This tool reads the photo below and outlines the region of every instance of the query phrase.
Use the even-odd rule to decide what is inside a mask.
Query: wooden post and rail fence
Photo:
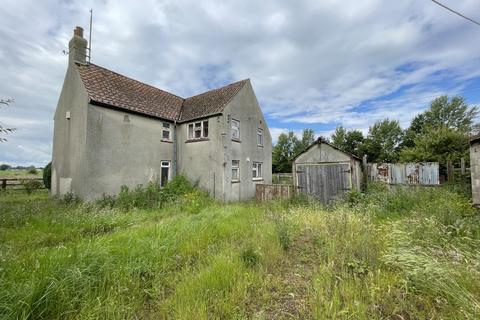
[[[0,178],[0,189],[3,190],[25,190],[25,183],[27,183],[31,181],[37,181],[40,183],[38,188],[36,189],[45,189],[42,178]]]

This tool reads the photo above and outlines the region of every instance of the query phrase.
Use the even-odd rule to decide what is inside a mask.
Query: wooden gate
[[[351,179],[351,169],[349,163],[326,163],[322,164],[298,164],[296,167],[297,183],[298,191],[312,195],[321,201],[322,203],[327,204],[336,199],[344,197],[351,189],[352,182]]]

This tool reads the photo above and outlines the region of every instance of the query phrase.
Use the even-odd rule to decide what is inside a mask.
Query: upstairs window
[[[208,138],[208,120],[204,120],[206,121],[202,121],[191,123],[188,126],[188,140],[191,140],[204,139]]]
[[[232,182],[239,181],[240,176],[239,173],[239,169],[240,171],[239,165],[240,161],[238,160],[232,160]]]
[[[231,135],[233,140],[240,140],[240,121],[233,119],[231,121]]]
[[[261,180],[262,178],[262,163],[258,162],[253,162],[252,167],[252,178],[255,180]]]
[[[171,140],[171,124],[166,122],[163,122],[162,136],[162,140]]]
[[[263,146],[263,129],[260,129],[260,127],[257,131],[257,145],[259,146]]]

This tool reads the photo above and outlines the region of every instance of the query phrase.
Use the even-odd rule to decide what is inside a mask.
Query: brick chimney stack
[[[83,28],[78,26],[74,30],[74,34],[72,38],[69,43],[69,64],[77,63],[86,64],[87,62],[87,49],[88,41],[83,38]]]

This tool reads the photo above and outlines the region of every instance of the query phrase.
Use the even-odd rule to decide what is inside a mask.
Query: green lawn
[[[377,186],[366,195],[351,195],[350,202],[326,209],[303,199],[265,204],[245,203],[222,205],[190,192],[156,209],[125,208],[105,201],[97,204],[69,203],[50,199],[46,193],[38,191],[30,195],[19,192],[0,193],[0,318],[11,319],[351,319],[472,319],[480,318],[480,218],[465,197],[442,188],[387,191]]]

